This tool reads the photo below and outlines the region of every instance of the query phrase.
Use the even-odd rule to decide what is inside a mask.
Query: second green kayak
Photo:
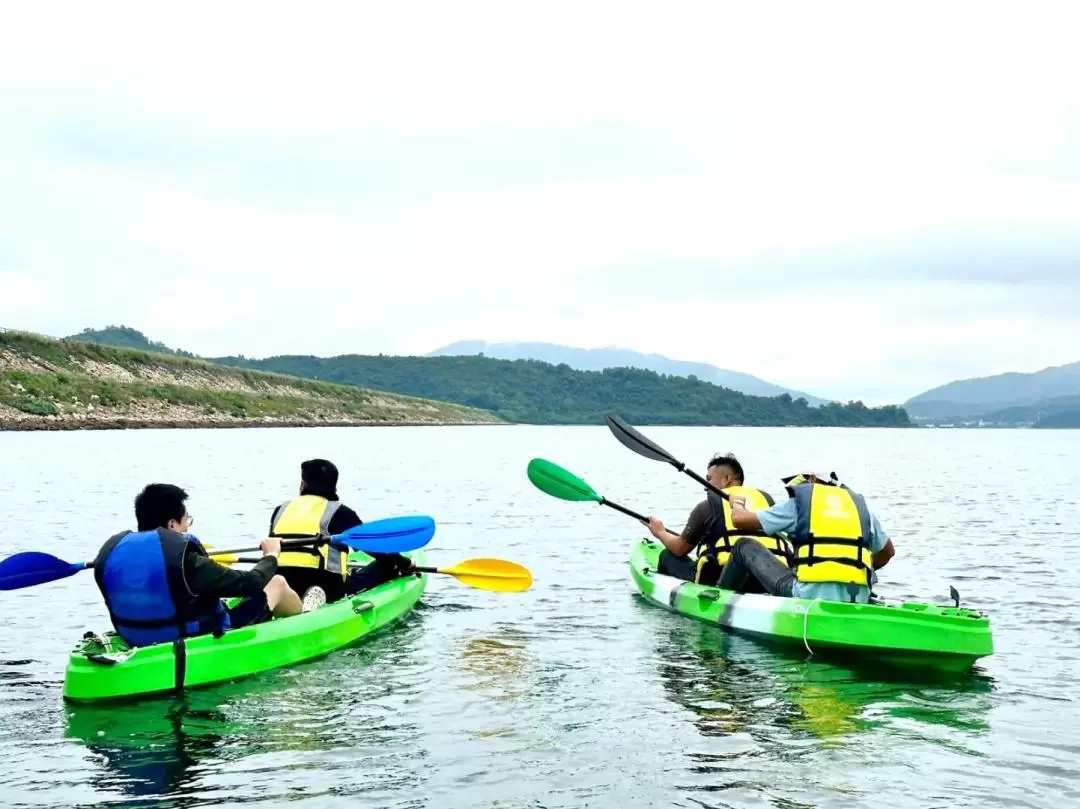
[[[313,659],[355,642],[406,615],[420,598],[428,581],[426,573],[401,578],[303,614],[227,631],[218,639],[209,634],[187,639],[177,651],[172,642],[133,649],[113,632],[85,637],[71,652],[64,682],[64,698],[73,702],[93,702],[162,694],[186,688],[216,684]],[[361,552],[351,553],[349,562],[365,564],[372,558]],[[422,550],[405,554],[419,566],[427,562]]]
[[[989,617],[971,609],[914,602],[863,604],[745,594],[690,582],[655,572],[663,545],[648,538],[633,545],[630,562],[632,576],[641,594],[649,601],[692,618],[713,623],[729,631],[804,649],[812,654],[835,654],[864,657],[878,661],[955,671],[968,671],[977,659],[993,654],[993,643]]]

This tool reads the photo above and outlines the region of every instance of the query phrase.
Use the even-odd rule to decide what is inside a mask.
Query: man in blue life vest
[[[760,529],[771,536],[786,533],[795,551],[791,569],[779,564],[757,543],[740,540],[736,542],[719,583],[719,587],[744,592],[748,582],[755,579],[769,595],[838,601],[868,602],[876,570],[886,565],[895,553],[892,541],[866,505],[864,498],[846,486],[809,472],[783,479],[789,500],[758,511],[747,510],[740,497],[732,497],[732,521],[738,529]]]
[[[225,630],[301,613],[301,600],[276,571],[281,547],[279,540],[267,538],[261,544],[264,557],[250,570],[231,569],[212,560],[198,539],[188,534],[194,518],[186,508],[187,493],[176,485],[155,483],[147,486],[135,499],[137,531],[123,530],[105,542],[94,561],[94,575],[117,633],[133,646],[144,646],[207,633],[219,634]],[[227,609],[221,598],[244,597],[236,606]]]
[[[413,564],[409,559],[399,554],[373,554],[373,561],[362,568],[350,570],[348,566],[349,548],[324,543],[313,547],[289,548],[279,560],[282,571],[296,590],[304,594],[302,605],[305,612],[348,595],[371,589],[392,579],[408,574]],[[337,493],[338,468],[326,459],[312,459],[302,463],[298,496],[276,507],[271,515],[269,537],[337,535],[363,523],[360,517],[341,501]]]
[[[761,531],[737,531],[731,520],[731,508],[727,501],[707,489],[707,496],[694,507],[680,535],[668,530],[658,518],[650,517],[649,530],[665,547],[658,560],[657,573],[707,585],[716,585],[729,558],[732,547],[740,537],[749,536],[771,552],[782,565],[789,565],[789,549],[783,539],[768,537]],[[744,486],[744,470],[737,458],[730,454],[716,455],[708,462],[705,478],[710,484],[731,494],[738,494],[750,499],[751,504],[763,508],[773,505],[773,498],[762,490]],[[752,581],[747,584],[753,592],[765,592]],[[690,557],[696,547],[698,551],[697,560]]]

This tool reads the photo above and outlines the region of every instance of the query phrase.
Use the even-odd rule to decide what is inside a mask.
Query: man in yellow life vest
[[[705,498],[694,507],[681,534],[669,531],[657,517],[650,517],[649,530],[665,547],[658,560],[658,573],[708,585],[716,585],[733,547],[740,537],[745,537],[767,549],[785,568],[790,562],[790,550],[783,539],[769,537],[760,530],[739,530],[734,526],[729,502],[707,489]],[[705,477],[709,483],[727,493],[740,495],[757,507],[766,508],[774,504],[772,497],[766,492],[744,485],[744,471],[736,456],[716,454],[708,463]],[[696,559],[689,557],[695,548],[699,551]]]
[[[323,543],[317,547],[293,547],[282,553],[279,559],[279,569],[296,591],[304,593],[303,610],[307,612],[327,602],[373,588],[394,578],[408,574],[412,566],[410,560],[399,554],[373,554],[374,561],[362,568],[350,570],[348,566],[349,548]],[[337,535],[363,523],[360,517],[350,508],[342,503],[337,493],[338,468],[326,459],[312,459],[302,463],[299,496],[276,507],[271,516],[269,537],[291,535]]]
[[[888,563],[896,552],[891,539],[868,508],[863,497],[847,487],[813,474],[800,474],[783,479],[790,498],[785,502],[760,510],[748,510],[740,499],[733,498],[732,520],[739,530],[762,530],[768,535],[787,534],[794,549],[792,568],[781,566],[763,549],[743,540],[736,542],[719,582],[719,587],[744,592],[753,581],[771,595],[825,600],[868,602],[875,571]]]

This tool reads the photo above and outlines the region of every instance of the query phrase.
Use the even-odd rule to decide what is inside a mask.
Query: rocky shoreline
[[[178,420],[146,420],[122,418],[50,420],[46,418],[9,419],[0,417],[0,432],[78,431],[154,429],[216,429],[349,427],[396,427],[495,426],[508,426],[502,422],[480,421],[473,422],[463,421],[437,422],[420,420],[392,421],[350,421],[346,420],[316,421],[295,419],[283,420],[236,419]]]

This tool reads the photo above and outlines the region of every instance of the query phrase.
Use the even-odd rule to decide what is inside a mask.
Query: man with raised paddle
[[[658,560],[658,572],[709,586],[717,584],[735,543],[744,536],[756,541],[777,557],[778,562],[786,567],[790,562],[789,549],[782,538],[770,538],[760,531],[738,531],[731,521],[731,509],[726,499],[706,488],[706,497],[694,507],[681,534],[676,534],[665,527],[659,518],[651,516],[648,525],[650,533],[665,546]],[[716,489],[739,493],[741,497],[753,498],[752,502],[764,508],[772,505],[773,500],[766,492],[744,486],[744,471],[737,458],[730,454],[716,455],[709,461],[705,478],[708,484]],[[698,548],[698,557],[694,560],[689,555]],[[753,588],[759,593],[764,589]]]

